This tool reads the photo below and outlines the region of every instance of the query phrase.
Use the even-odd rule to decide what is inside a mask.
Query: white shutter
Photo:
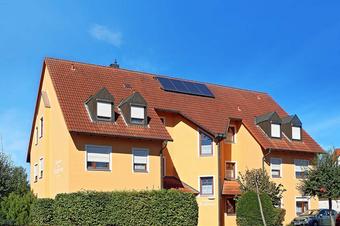
[[[131,106],[131,118],[142,119],[144,119],[144,113],[145,109],[146,108],[142,107]]]
[[[107,147],[99,146],[87,146],[87,161],[90,162],[103,162],[108,163],[110,162],[110,158],[111,148]]]
[[[134,156],[133,155],[134,164],[147,164],[148,151],[146,150],[134,150],[133,154]]]
[[[44,170],[44,160],[42,157],[39,162],[39,166],[41,172],[42,171]]]
[[[295,167],[295,171],[298,172],[302,172],[307,170],[309,163],[309,161],[307,160],[294,160]]]
[[[276,170],[281,170],[281,161],[282,163],[281,159],[277,158],[271,158],[270,163],[271,161],[271,169]]]
[[[97,116],[102,117],[111,118],[112,116],[112,104],[108,102],[99,102],[98,100],[97,105]]]
[[[211,144],[209,145],[201,145],[201,155],[208,155],[212,154],[212,145]]]
[[[297,140],[301,140],[301,128],[299,127],[292,127],[292,139]]]
[[[279,138],[281,134],[280,127],[280,125],[278,124],[271,124],[271,136],[274,137]]]

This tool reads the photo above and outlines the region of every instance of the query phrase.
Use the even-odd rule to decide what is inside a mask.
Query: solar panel
[[[157,78],[161,85],[164,90],[167,91],[182,93],[194,95],[210,97],[214,97],[214,95],[213,94],[205,84],[195,83],[196,82],[181,81],[181,80],[165,78],[161,77],[157,77]]]

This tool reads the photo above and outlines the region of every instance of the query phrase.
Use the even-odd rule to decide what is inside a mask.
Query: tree
[[[247,191],[257,192],[257,190],[256,186],[258,186],[258,192],[261,194],[268,194],[274,206],[280,206],[281,198],[282,200],[283,192],[287,190],[284,189],[282,184],[277,184],[271,181],[266,171],[264,171],[261,169],[253,169],[251,170],[246,170],[245,174],[240,173],[240,176],[238,180],[240,184],[240,188],[242,193],[249,192]]]
[[[321,198],[325,198],[328,199],[329,205],[329,210],[332,211],[332,200],[340,197],[340,165],[338,165],[333,151],[329,151],[324,154],[319,155],[316,160],[316,165],[313,167],[308,169],[306,177],[299,186],[299,190],[305,195]],[[334,225],[334,222],[331,223]]]
[[[257,196],[256,192],[251,191],[243,193],[241,197],[238,199],[236,207],[237,209],[236,213],[237,221],[238,226],[262,226],[263,224]],[[279,217],[279,211],[273,205],[270,197],[266,194],[260,194],[260,198],[262,205],[265,221],[267,226],[278,226],[277,221]]]

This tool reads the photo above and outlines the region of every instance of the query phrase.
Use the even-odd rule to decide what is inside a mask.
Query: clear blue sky
[[[107,65],[117,58],[121,67],[250,89],[268,92],[288,113],[297,114],[301,118],[304,127],[323,147],[340,146],[340,1],[312,1],[308,0],[264,1],[164,1],[160,0],[150,1],[28,1],[0,0],[0,132],[3,136],[5,152],[9,152],[16,164],[26,166],[25,158],[43,58],[47,56]]]

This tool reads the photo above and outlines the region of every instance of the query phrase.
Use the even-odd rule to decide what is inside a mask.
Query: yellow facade
[[[40,117],[44,118],[44,132],[42,137],[37,139],[34,131],[31,147],[30,160],[31,175],[30,179],[32,191],[40,197],[55,197],[56,194],[86,190],[108,191],[113,190],[130,190],[161,189],[161,157],[162,141],[143,140],[112,137],[104,137],[76,134],[71,135],[67,128],[48,70],[46,69],[44,75],[41,90],[47,92],[51,107],[45,107],[42,99],[39,103],[35,121],[39,131]],[[238,172],[243,172],[247,169],[261,168],[264,153],[262,148],[241,122],[234,122],[237,129],[236,141],[233,145],[222,141],[219,146],[215,141],[213,145],[213,155],[202,157],[199,152],[199,136],[200,128],[177,114],[163,113],[160,116],[165,118],[165,125],[174,142],[168,142],[167,147],[164,151],[166,176],[175,176],[198,191],[200,191],[200,177],[213,176],[214,191],[212,196],[196,196],[199,207],[199,225],[203,226],[226,225],[236,225],[236,216],[227,216],[223,207],[225,201],[220,189],[223,184],[225,161],[231,161],[236,162],[236,168]],[[295,172],[294,159],[304,159],[312,161],[315,156],[311,154],[286,151],[275,151],[266,157],[265,168],[270,175],[269,158],[274,157],[282,158],[282,178],[272,178],[276,183],[281,183],[287,189],[282,200],[283,206],[287,211],[285,223],[289,223],[295,216],[295,197],[301,196],[296,188],[299,180],[295,178]],[[111,166],[110,171],[87,171],[85,145],[102,145],[112,147]],[[137,173],[132,170],[132,148],[145,148],[149,150],[148,165],[149,169],[148,173]],[[44,170],[43,177],[36,182],[34,180],[34,165],[39,164],[40,158],[44,158]],[[310,199],[310,208],[317,208],[317,200]]]

